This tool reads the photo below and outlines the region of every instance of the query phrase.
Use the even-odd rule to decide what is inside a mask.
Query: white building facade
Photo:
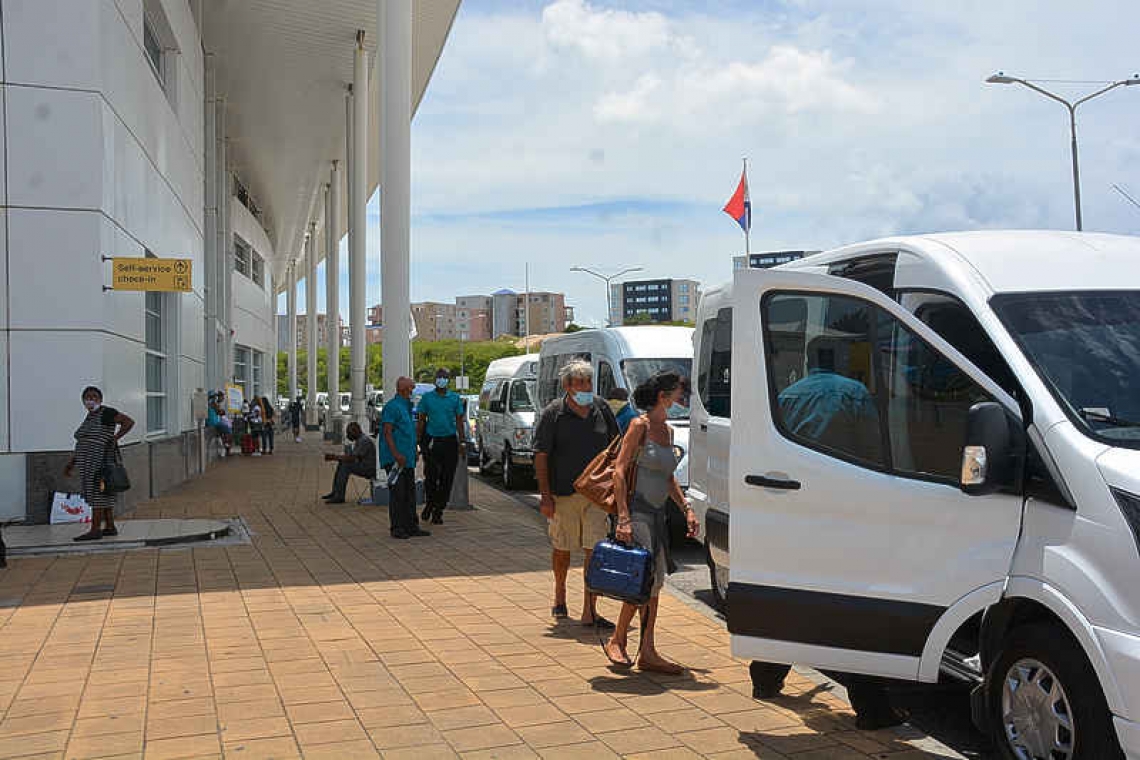
[[[45,522],[55,490],[79,490],[61,476],[84,413],[79,394],[87,384],[102,388],[105,402],[136,420],[121,446],[133,485],[120,501],[124,509],[201,472],[199,423],[191,412],[194,393],[237,383],[251,395],[276,396],[276,295],[314,271],[323,236],[339,242],[352,210],[329,215],[322,200],[343,175],[335,167],[346,163],[345,92],[360,45],[354,30],[371,30],[366,60],[377,58],[377,0],[351,1],[341,17],[322,21],[345,34],[335,49],[310,51],[316,60],[348,75],[330,83],[324,100],[338,104],[312,129],[328,138],[287,153],[309,163],[296,169],[306,182],[275,183],[274,169],[250,144],[244,97],[289,95],[291,72],[244,70],[235,41],[224,31],[236,25],[261,54],[289,44],[270,28],[256,41],[249,33],[271,18],[287,25],[308,14],[304,0],[246,5],[185,0],[0,0],[2,101],[0,199],[4,266],[0,271],[0,349],[0,518]],[[110,290],[112,265],[104,257],[183,258],[193,262],[191,293],[147,293]],[[430,27],[430,44],[413,41],[411,77],[417,104],[458,6],[447,0],[423,12],[397,0],[413,22]],[[364,167],[366,190],[379,182],[378,155]],[[379,143],[374,106],[368,141]],[[298,81],[297,102],[313,93]],[[280,201],[301,197],[295,207]]]

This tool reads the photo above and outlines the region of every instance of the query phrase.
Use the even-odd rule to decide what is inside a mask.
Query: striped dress
[[[117,494],[105,494],[100,491],[100,478],[102,467],[109,457],[109,444],[113,438],[116,430],[115,418],[118,414],[117,410],[107,407],[100,407],[87,415],[83,422],[74,434],[76,439],[75,456],[81,480],[81,494],[83,498],[92,509],[113,509],[117,502]]]

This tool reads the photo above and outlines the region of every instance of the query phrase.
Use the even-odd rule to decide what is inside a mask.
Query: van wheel
[[[508,490],[518,490],[521,486],[521,480],[519,470],[511,463],[511,453],[509,447],[505,447],[502,460],[502,478],[504,487]]]
[[[988,707],[995,740],[1003,756],[1010,760],[1124,760],[1106,701],[1095,673],[1078,644],[1064,631],[1053,625],[1034,623],[1014,629],[1005,642],[988,675]]]
[[[478,468],[481,475],[486,476],[490,474],[491,470],[491,464],[488,457],[487,452],[482,439],[479,439],[479,461]]]
[[[706,562],[709,569],[711,589],[715,608],[723,614],[726,610],[726,599],[729,576],[729,568],[716,565],[706,542],[705,546]]]

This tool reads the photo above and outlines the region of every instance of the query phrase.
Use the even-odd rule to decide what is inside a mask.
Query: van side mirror
[[[962,491],[971,495],[983,495],[1019,485],[1024,460],[1025,444],[1025,435],[1017,419],[1008,413],[1002,405],[996,402],[981,402],[970,407],[967,424],[966,439],[963,446],[960,485]]]

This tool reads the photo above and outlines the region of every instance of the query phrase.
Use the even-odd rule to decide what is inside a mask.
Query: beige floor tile
[[[39,753],[58,752],[63,750],[67,743],[69,731],[65,730],[5,737],[0,739],[0,758],[8,758]]]
[[[346,700],[329,702],[300,704],[298,705],[286,705],[286,712],[291,723],[298,724],[350,719],[355,717],[353,708]]]
[[[378,760],[381,756],[369,739],[308,746],[303,749],[303,756],[305,760],[370,760],[374,758]],[[417,755],[418,760],[423,760],[423,755]]]
[[[612,731],[638,729],[651,725],[645,718],[623,707],[619,707],[609,710],[588,712],[577,715],[573,718],[588,731],[595,735],[606,732]]]
[[[501,721],[499,717],[483,704],[463,707],[450,708],[426,712],[426,714],[431,723],[438,729],[443,731],[497,723]]]
[[[459,757],[450,746],[444,743],[394,749],[387,749],[383,751],[384,760],[450,760]]]
[[[444,739],[442,734],[436,729],[428,724],[415,725],[393,726],[368,729],[368,733],[375,745],[387,756],[388,750],[444,743]]]
[[[146,728],[146,737],[148,741],[218,732],[218,722],[216,716],[211,714],[194,716],[185,716],[154,718],[148,717]]]
[[[278,700],[275,698],[243,702],[224,703],[217,705],[217,712],[220,722],[225,722],[247,720],[262,718],[284,717],[286,713],[283,704]]]
[[[276,715],[275,717],[243,718],[219,721],[219,728],[222,741],[226,744],[243,741],[293,735],[288,719]]]
[[[506,725],[512,728],[565,721],[569,716],[553,705],[548,703],[496,708],[496,713]]]
[[[616,758],[620,757],[601,741],[591,741],[589,742],[567,745],[552,746],[538,749],[540,756],[545,760],[605,760],[609,758]]]
[[[301,757],[301,753],[292,737],[278,737],[274,738],[256,739],[228,742],[224,746],[226,760],[234,758],[241,760],[290,760]]]
[[[312,745],[368,739],[367,733],[356,718],[350,719],[295,725],[292,730],[303,750]]]
[[[577,723],[572,721],[517,728],[517,732],[527,744],[536,749],[541,749],[554,746],[575,744],[579,744],[591,741],[594,737]]]
[[[642,752],[678,746],[679,742],[672,736],[666,732],[656,727],[649,727],[629,730],[621,730],[598,735],[598,738],[619,754],[626,755],[635,752]]]
[[[63,730],[70,730],[75,719],[75,712],[70,710],[65,712],[47,713],[6,719],[0,723],[0,739],[23,735]]]
[[[100,758],[132,754],[136,756],[142,753],[144,746],[144,737],[142,731],[94,736],[72,737],[66,748],[66,757],[70,760],[87,760],[91,758]]]
[[[522,739],[513,731],[501,723],[447,731],[443,732],[446,739],[457,751],[462,752],[486,749],[522,743]]]

